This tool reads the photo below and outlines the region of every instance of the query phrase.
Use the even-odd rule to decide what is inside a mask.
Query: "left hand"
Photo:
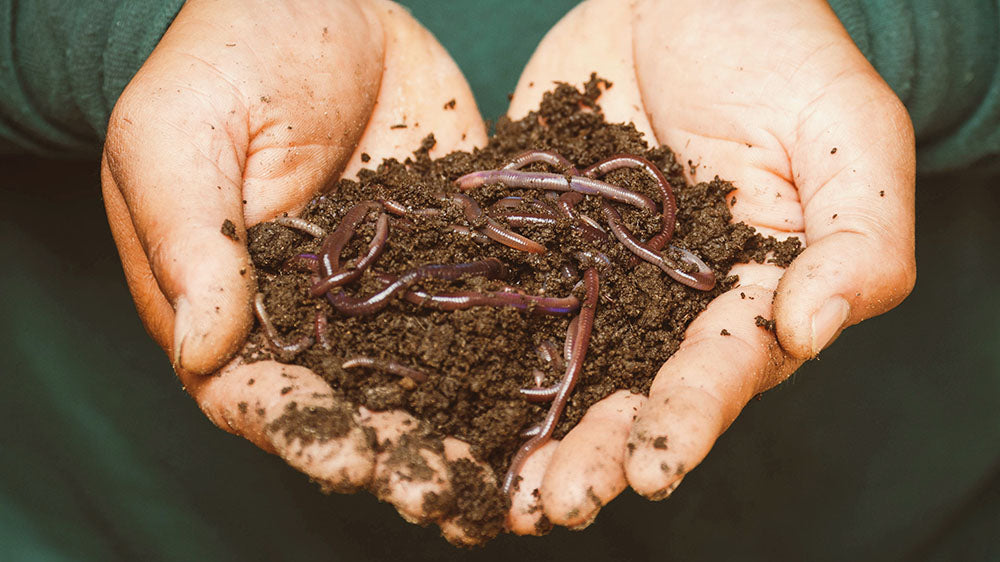
[[[740,285],[716,298],[688,328],[683,344],[658,372],[647,398],[621,391],[596,404],[560,443],[550,443],[527,459],[508,523],[515,532],[533,534],[543,514],[553,523],[573,527],[584,526],[627,485],[651,499],[664,499],[702,459],[753,396],[774,386],[831,343],[844,328],[893,308],[910,292],[914,283],[914,137],[906,110],[858,50],[825,1],[719,0],[590,0],[573,9],[544,39],[521,77],[508,114],[515,120],[534,108],[554,80],[578,84],[594,72],[614,83],[598,100],[609,122],[633,122],[652,145],[665,144],[697,165],[697,178],[723,177],[736,185],[733,219],[750,224],[766,235],[799,237],[808,246],[786,271],[768,263],[734,266]],[[757,315],[776,320],[777,335],[754,325]]]

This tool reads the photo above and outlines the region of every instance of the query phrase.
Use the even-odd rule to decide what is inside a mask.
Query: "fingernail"
[[[817,354],[828,346],[847,320],[850,312],[850,307],[847,301],[841,296],[833,296],[826,301],[813,315],[811,324],[812,332],[811,346],[813,355]]]
[[[664,488],[648,496],[648,499],[655,501],[661,501],[669,497],[678,487],[683,479],[682,477],[676,480]]]
[[[175,313],[173,345],[173,356],[172,361],[175,368],[180,367],[180,363],[183,347],[191,325],[191,310],[189,302],[185,296],[181,295],[176,300],[174,305]]]

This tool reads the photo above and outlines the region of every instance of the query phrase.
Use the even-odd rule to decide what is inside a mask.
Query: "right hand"
[[[343,176],[352,176],[362,167],[361,154],[366,152],[376,164],[387,157],[405,158],[430,131],[438,140],[432,156],[486,144],[486,131],[468,85],[447,53],[404,9],[386,0],[267,2],[189,0],[121,96],[111,116],[102,163],[102,185],[108,217],[137,310],[149,333],[167,352],[183,384],[213,423],[281,456],[327,488],[346,491],[369,485],[411,521],[438,521],[450,541],[474,542],[447,512],[427,512],[423,500],[428,491],[446,497],[449,486],[444,461],[469,456],[467,445],[449,438],[442,454],[418,449],[437,475],[427,480],[414,479],[389,459],[400,435],[416,425],[402,412],[375,413],[339,402],[323,379],[306,368],[267,361],[245,365],[235,358],[253,324],[251,305],[257,284],[246,246],[246,228],[284,213],[297,214],[309,200]],[[311,422],[320,437],[308,443],[273,426],[292,405],[318,413]],[[226,220],[234,223],[237,241],[219,232]],[[337,432],[322,434],[334,418],[343,422]]]

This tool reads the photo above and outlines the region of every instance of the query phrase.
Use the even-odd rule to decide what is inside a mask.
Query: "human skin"
[[[472,542],[455,522],[442,513],[427,513],[422,504],[426,491],[446,497],[449,485],[444,461],[470,455],[466,444],[447,439],[443,454],[420,450],[437,475],[427,480],[415,479],[388,461],[397,439],[414,420],[403,412],[374,412],[340,403],[322,378],[305,368],[270,362],[244,364],[233,358],[244,343],[253,321],[251,306],[256,284],[246,245],[246,228],[284,213],[296,215],[308,201],[340,177],[352,177],[362,166],[362,152],[375,160],[407,156],[430,131],[437,137],[432,156],[485,144],[485,128],[464,78],[442,47],[399,6],[383,0],[306,0],[250,4],[244,0],[189,0],[120,98],[111,116],[102,163],[102,185],[108,217],[137,310],[151,336],[166,350],[183,385],[216,426],[243,436],[331,489],[348,492],[370,484],[409,521],[438,523],[450,541]],[[267,427],[293,402],[300,408],[349,409],[351,421],[346,435],[306,444]],[[227,219],[234,224],[239,241],[222,236],[220,228]],[[369,429],[384,447],[374,452]]]
[[[633,121],[653,144],[666,143],[699,165],[696,178],[725,177],[737,185],[734,217],[773,235],[800,235],[809,247],[787,271],[768,265],[739,265],[740,287],[718,297],[690,327],[680,351],[657,373],[649,398],[620,392],[595,405],[563,441],[550,443],[527,459],[508,522],[513,532],[534,533],[541,515],[562,526],[581,527],[628,485],[654,500],[666,497],[707,452],[750,397],[777,384],[836,337],[842,328],[892,308],[913,285],[913,136],[905,110],[856,49],[828,7],[820,2],[623,2],[604,0],[581,4],[550,32],[525,70],[509,110],[512,117],[524,116],[556,79],[578,84],[594,71],[615,83],[600,100],[609,121]],[[308,200],[339,177],[355,174],[363,151],[374,159],[405,156],[432,130],[438,141],[432,155],[484,144],[485,131],[466,83],[440,46],[401,9],[383,1],[306,1],[247,8],[247,2],[190,0],[118,102],[110,122],[102,170],[106,206],[132,295],[148,331],[170,356],[181,381],[214,423],[246,438],[335,490],[351,490],[379,480],[389,483],[379,492],[410,521],[437,521],[450,541],[470,542],[454,521],[422,510],[423,493],[447,491],[446,471],[419,483],[385,462],[409,415],[355,410],[347,436],[307,445],[267,429],[289,404],[341,409],[326,383],[308,369],[268,362],[245,365],[233,360],[252,324],[253,271],[245,247],[245,228],[283,213],[296,214]],[[442,467],[445,459],[468,455],[468,446],[449,438],[443,457],[423,450],[430,467]],[[376,455],[364,435],[367,427],[390,446]],[[754,326],[757,314],[777,321],[777,336]],[[229,218],[236,226],[239,242],[221,236],[220,225]]]
[[[830,344],[844,328],[894,308],[911,290],[915,280],[914,237],[914,136],[906,110],[853,43],[825,1],[729,0],[592,0],[579,5],[551,30],[526,66],[508,112],[516,120],[535,107],[554,80],[580,84],[594,71],[614,83],[598,100],[609,122],[633,122],[651,145],[671,145],[683,163],[690,159],[689,180],[728,179],[737,187],[730,197],[733,217],[779,239],[797,235],[807,248],[786,270],[770,264],[743,264],[732,269],[740,284],[713,300],[690,326],[678,351],[659,369],[647,398],[622,391],[593,406],[576,428],[526,461],[507,525],[516,533],[535,533],[542,514],[556,524],[579,528],[594,520],[600,508],[628,486],[650,499],[664,499],[695,468],[752,397],[775,386]],[[755,325],[757,315],[776,321],[776,334]]]

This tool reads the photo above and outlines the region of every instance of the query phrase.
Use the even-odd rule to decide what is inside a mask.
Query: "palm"
[[[716,298],[688,329],[682,347],[659,371],[647,399],[614,395],[590,411],[601,423],[582,423],[559,444],[528,461],[512,513],[512,527],[530,533],[542,511],[552,522],[572,526],[583,524],[627,485],[652,498],[664,498],[703,457],[752,396],[775,385],[824,347],[843,327],[893,307],[912,287],[912,132],[899,104],[857,50],[823,2],[766,2],[644,1],[633,7],[611,0],[592,0],[575,9],[544,39],[521,78],[509,111],[515,119],[530,110],[553,79],[578,84],[594,71],[615,84],[599,100],[609,121],[633,122],[652,144],[668,144],[687,163],[691,180],[723,177],[737,186],[730,199],[734,218],[778,237],[797,236],[811,246],[787,271],[766,263],[736,266],[740,286]],[[778,336],[755,325],[756,316],[777,320]],[[644,404],[636,416],[623,400]],[[895,266],[879,272],[878,260],[889,260]]]

